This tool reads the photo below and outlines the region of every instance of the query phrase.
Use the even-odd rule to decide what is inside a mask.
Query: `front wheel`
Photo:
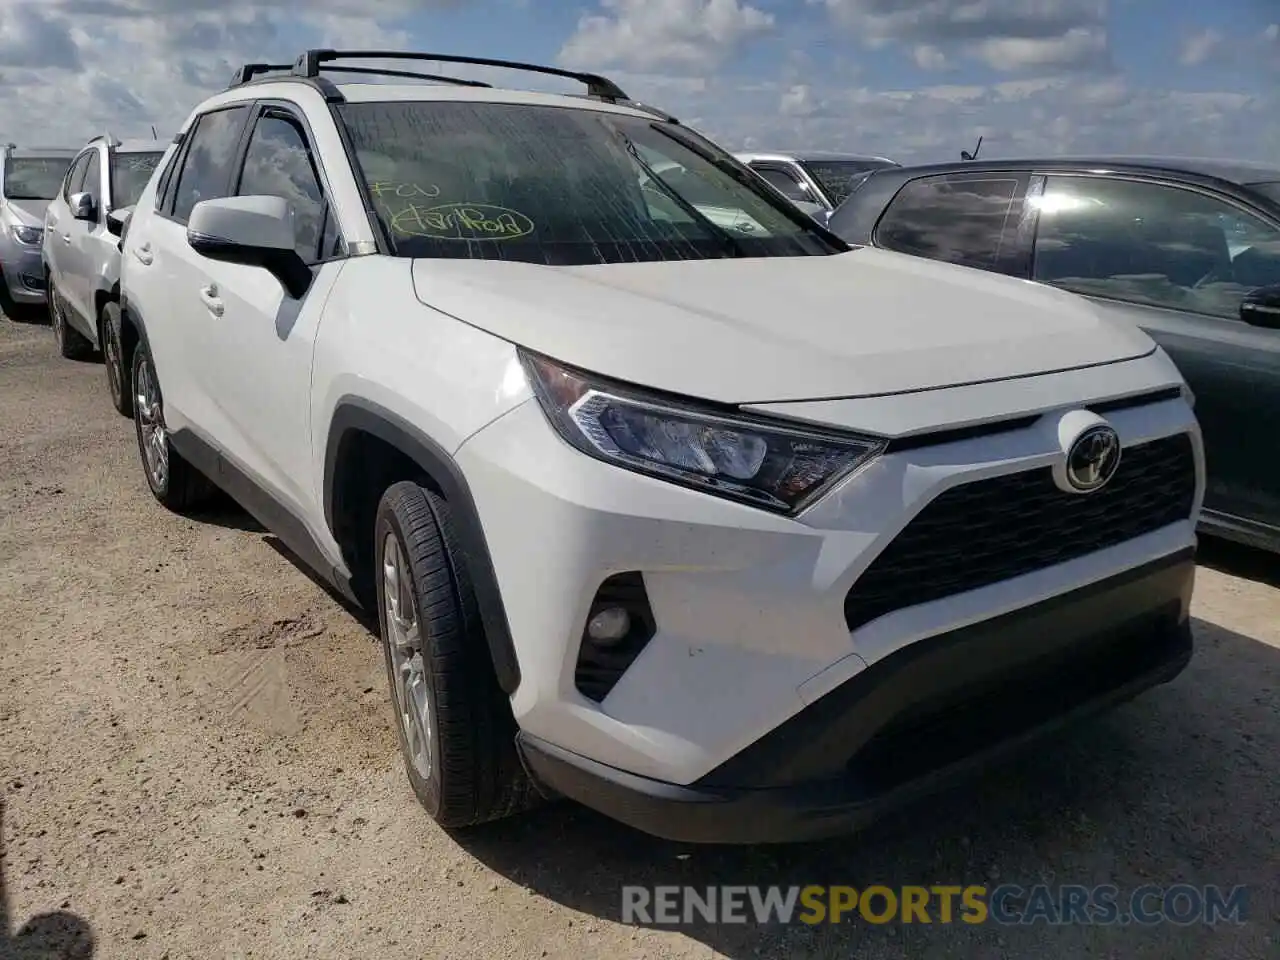
[[[508,700],[496,681],[475,599],[456,537],[448,504],[442,498],[412,482],[400,482],[387,489],[377,509],[374,534],[379,621],[399,743],[411,785],[423,808],[444,828],[459,828],[504,818],[536,804],[538,796],[522,767],[515,745],[516,726]]]
[[[208,502],[215,490],[212,483],[173,448],[164,419],[163,401],[153,361],[145,341],[141,341],[136,347],[132,365],[132,382],[134,386],[134,419],[140,456],[149,488],[156,499],[168,509],[181,513]]]

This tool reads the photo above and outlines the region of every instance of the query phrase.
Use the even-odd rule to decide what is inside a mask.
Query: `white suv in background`
[[[1143,333],[1106,321],[1084,299],[1035,284],[839,242],[720,148],[595,75],[559,74],[587,84],[587,96],[496,89],[470,81],[334,83],[361,52],[309,51],[291,68],[250,65],[183,123],[174,154],[140,197],[124,239],[122,345],[132,353],[138,447],[150,491],[169,509],[193,511],[215,484],[227,490],[335,587],[378,611],[398,738],[416,796],[439,823],[454,828],[510,814],[541,796],[569,796],[653,834],[691,841],[779,841],[842,832],[1053,727],[1176,676],[1190,658],[1189,605],[1203,476],[1200,434],[1177,370]],[[689,175],[701,184],[696,203],[669,184]],[[421,53],[402,60],[496,63]],[[741,212],[717,224],[702,207]]]
[[[124,416],[132,415],[131,398],[118,347],[120,236],[129,211],[151,178],[166,148],[155,140],[122,141],[107,134],[90,140],[74,158],[60,189],[45,211],[43,259],[51,320],[61,356],[86,360],[101,351],[105,359],[113,404]]]

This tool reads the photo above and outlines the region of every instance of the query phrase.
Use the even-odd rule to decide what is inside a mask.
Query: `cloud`
[[[619,66],[644,70],[663,65],[676,68],[702,70],[715,65],[747,41],[771,31],[775,26],[774,16],[739,0],[600,0],[600,11],[580,17],[576,30],[560,50],[559,62],[572,68],[585,69]]]
[[[1177,91],[1177,59],[1209,64],[1214,55],[1239,54],[1265,82],[1264,62],[1280,70],[1280,24],[1222,37],[1204,28],[1171,35],[1165,86],[1142,86],[1118,68],[1102,0],[581,0],[585,14],[566,14],[564,33],[528,39],[542,51],[509,55],[539,61],[558,49],[562,64],[605,71],[636,98],[668,110],[733,150],[753,144],[778,149],[818,146],[913,160],[952,159],[983,135],[983,156],[1071,153],[1211,153],[1269,159],[1280,153],[1280,87],[1207,88],[1199,71],[1196,91]],[[236,66],[251,61],[291,62],[300,50],[319,46],[412,48],[438,44],[483,52],[483,47],[432,29],[430,42],[422,36],[422,16],[482,2],[555,11],[550,0],[259,0],[231,5],[224,0],[0,0],[0,127],[36,142],[76,146],[106,128],[120,136],[149,137],[152,123],[165,140],[200,100],[224,86]],[[506,71],[458,67],[457,73],[499,83],[514,80]],[[581,89],[577,84],[521,76],[518,82],[540,89]],[[893,86],[878,71],[885,53],[902,59]],[[862,56],[864,45],[881,49],[880,56]]]
[[[1186,37],[1183,42],[1179,56],[1179,62],[1185,66],[1191,66],[1200,65],[1215,55],[1225,42],[1225,37],[1219,30],[1209,28],[1198,31]]]
[[[957,51],[1002,71],[1053,68],[1072,70],[1095,68],[1109,63],[1106,0],[810,0],[826,6],[835,22],[871,46],[882,47],[896,42],[913,45],[913,56],[922,67],[920,48],[925,48],[924,60],[933,62]]]
[[[4,12],[0,25],[0,67],[17,67],[77,71],[82,67],[80,51],[67,22],[61,18],[47,14],[42,8],[32,5],[18,5]]]
[[[796,149],[818,144],[830,149],[889,156],[907,162],[957,159],[961,149],[970,149],[978,136],[984,136],[982,152],[985,157],[1081,154],[1118,154],[1221,155],[1268,161],[1280,147],[1280,93],[1252,94],[1229,90],[1190,92],[1137,86],[1114,74],[1088,76],[1049,74],[990,84],[940,84],[913,89],[879,89],[871,85],[841,86],[818,83],[759,83],[748,91],[727,89],[723,81],[709,82],[705,91],[653,99],[681,115],[706,117],[702,130],[732,150],[754,145],[777,149]],[[645,100],[650,94],[642,85],[631,91]]]

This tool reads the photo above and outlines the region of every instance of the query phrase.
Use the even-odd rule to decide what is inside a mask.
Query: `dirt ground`
[[[48,327],[0,320],[0,782],[5,902],[0,957],[60,957],[59,936],[93,938],[96,958],[270,958],[735,958],[1196,958],[1280,957],[1280,594],[1280,562],[1243,550],[1206,546],[1195,599],[1197,654],[1179,680],[1045,746],[1038,754],[848,840],[783,848],[709,849],[658,842],[567,803],[457,838],[438,830],[415,803],[397,755],[380,653],[369,630],[276,550],[274,540],[232,506],[196,523],[166,514],[146,492],[130,423],[110,410],[103,368],[59,359]],[[620,923],[621,885],[998,883],[1251,884],[1248,921],[1244,926],[1036,927],[846,923],[836,927],[730,925],[651,930]]]

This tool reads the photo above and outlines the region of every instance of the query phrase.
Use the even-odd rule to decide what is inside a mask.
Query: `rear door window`
[[[980,269],[1019,274],[1019,247],[1016,236],[1028,179],[1027,173],[995,173],[948,175],[917,179],[906,184],[893,199],[878,224],[874,238],[877,245],[895,251]]]

